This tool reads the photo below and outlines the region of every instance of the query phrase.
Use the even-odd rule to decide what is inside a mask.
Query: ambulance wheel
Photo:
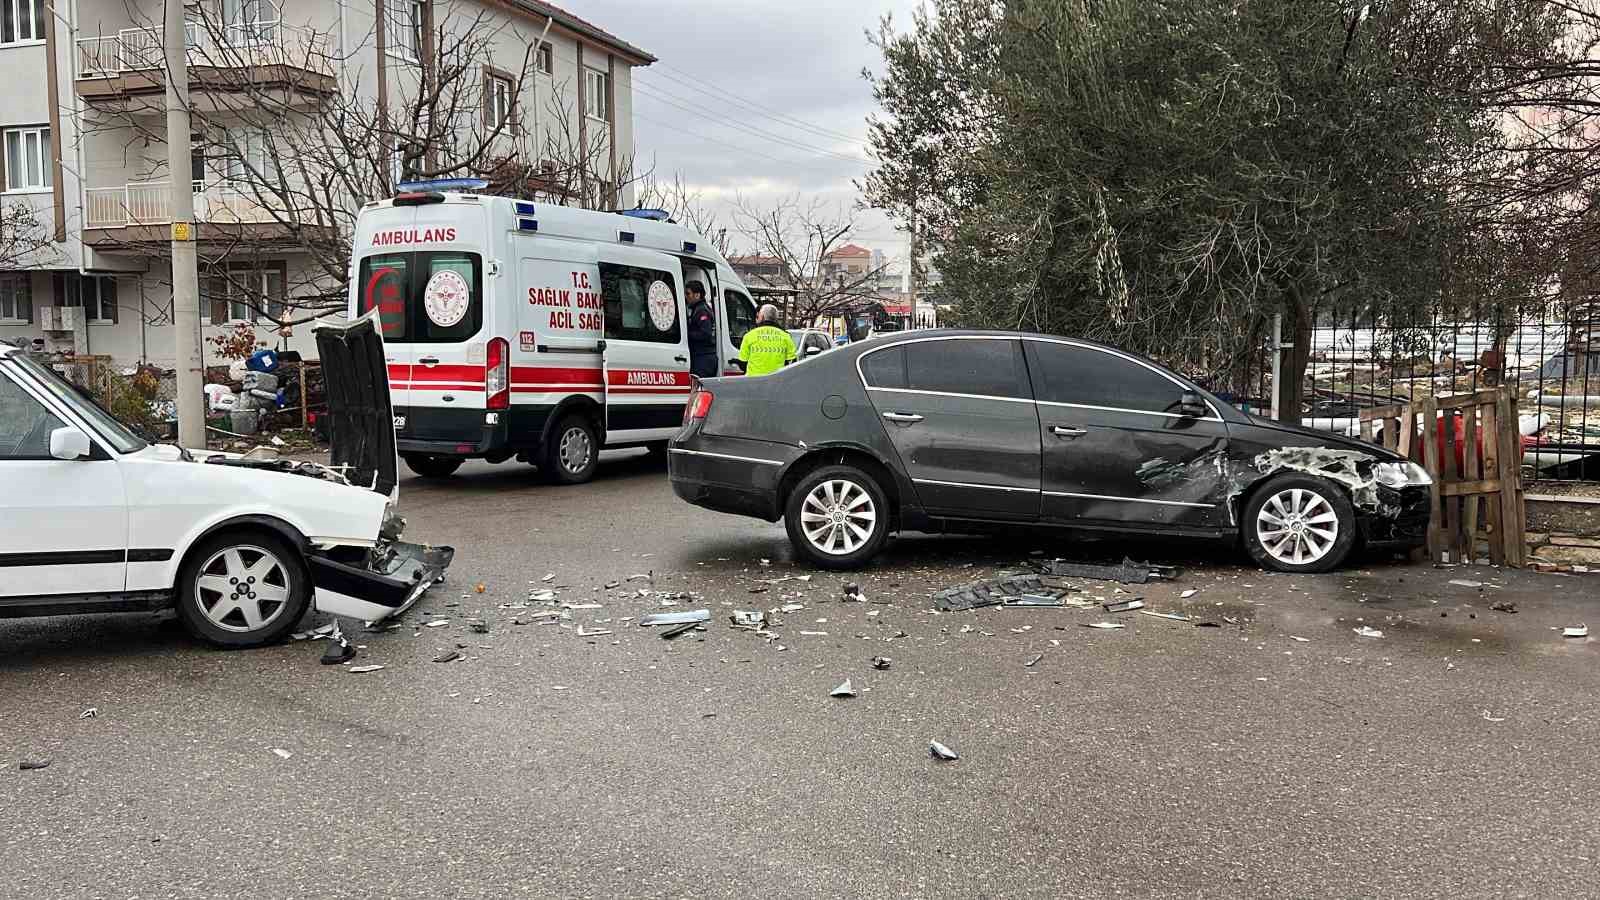
[[[587,482],[592,478],[598,462],[599,443],[596,430],[591,420],[581,415],[569,414],[558,423],[544,446],[540,469],[547,479],[556,484],[577,484]]]
[[[426,478],[442,478],[450,476],[458,470],[464,461],[460,458],[423,454],[404,454],[403,458],[408,468],[418,476]]]

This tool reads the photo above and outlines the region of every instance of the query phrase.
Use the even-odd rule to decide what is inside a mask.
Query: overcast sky
[[[760,205],[793,193],[848,204],[859,199],[850,181],[866,173],[865,117],[874,107],[869,84],[860,76],[864,66],[879,72],[882,61],[865,36],[887,12],[903,27],[918,0],[812,0],[806,3],[774,0],[555,0],[561,6],[655,55],[661,62],[634,71],[634,119],[636,151],[641,165],[655,164],[658,174],[681,173],[723,217],[737,193]],[[857,243],[900,257],[907,241],[882,214],[870,210],[860,216]]]

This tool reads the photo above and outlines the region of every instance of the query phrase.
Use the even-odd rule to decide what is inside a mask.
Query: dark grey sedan
[[[912,332],[853,344],[769,376],[700,381],[686,408],[685,423],[670,445],[669,468],[674,490],[683,500],[715,510],[784,522],[797,553],[823,567],[845,569],[861,565],[878,552],[892,531],[971,533],[1018,526],[1240,539],[1262,567],[1293,572],[1326,571],[1339,565],[1358,544],[1409,548],[1423,543],[1430,514],[1430,481],[1424,469],[1373,444],[1285,425],[1241,413],[1173,372],[1138,356],[1088,341],[1039,334],[937,330]]]

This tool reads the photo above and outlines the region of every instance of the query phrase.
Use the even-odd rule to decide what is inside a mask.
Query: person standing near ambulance
[[[701,378],[709,378],[718,376],[718,357],[716,343],[715,317],[711,305],[707,300],[704,288],[700,281],[689,281],[686,286],[688,327],[687,334],[691,365],[691,374]]]
[[[788,332],[777,326],[779,311],[774,304],[764,304],[757,313],[757,326],[746,333],[742,341],[738,360],[747,375],[756,376],[770,374],[795,361],[797,357],[797,348]]]

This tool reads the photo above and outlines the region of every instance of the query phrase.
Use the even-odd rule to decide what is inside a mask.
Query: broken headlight
[[[1424,468],[1416,463],[1408,461],[1389,461],[1378,463],[1373,470],[1375,481],[1388,488],[1399,489],[1410,486],[1424,486],[1432,484],[1432,479]]]

